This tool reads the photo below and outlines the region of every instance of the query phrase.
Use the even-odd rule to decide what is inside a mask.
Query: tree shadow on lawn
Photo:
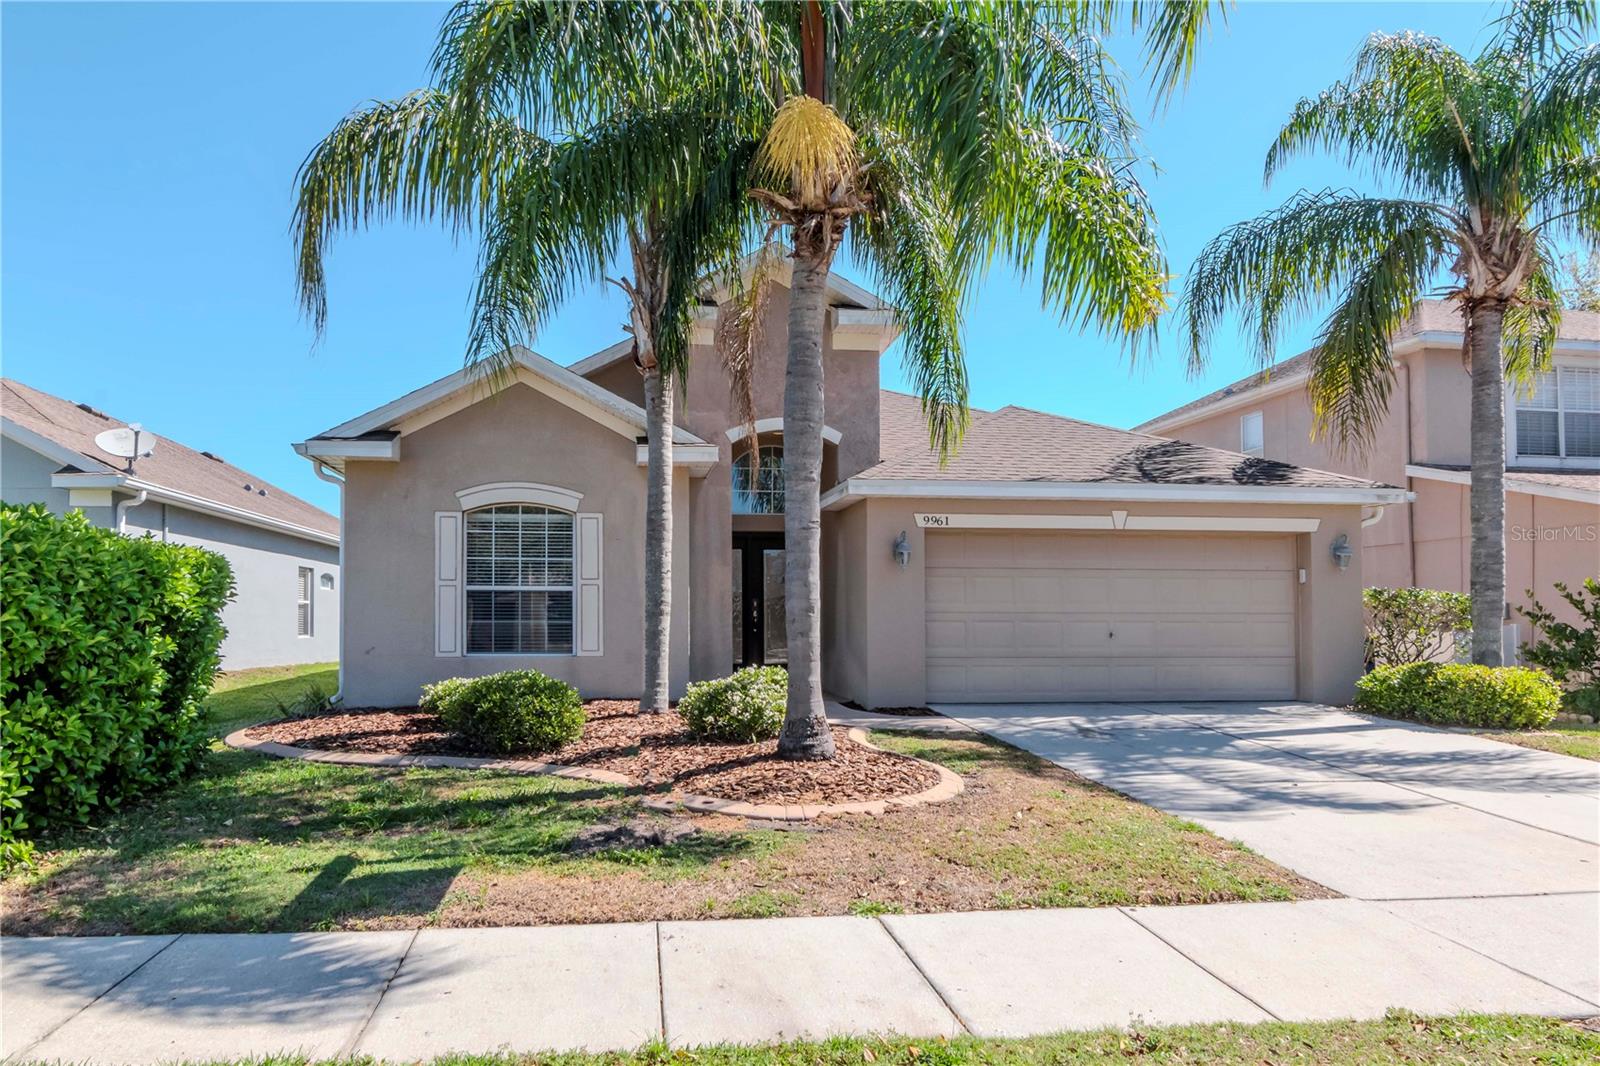
[[[44,872],[8,892],[9,925],[14,932],[166,932],[302,930],[366,923],[412,926],[436,911],[458,875],[467,869],[518,870],[542,867],[567,876],[632,865],[683,876],[756,846],[750,834],[705,832],[670,846],[581,857],[568,850],[574,835],[591,824],[623,820],[639,813],[638,791],[551,778],[456,770],[378,770],[270,759],[253,753],[216,750],[198,777],[126,811],[103,827],[47,841]]]

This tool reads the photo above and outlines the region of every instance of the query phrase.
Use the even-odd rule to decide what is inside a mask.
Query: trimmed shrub
[[[514,670],[467,679],[451,679],[425,687],[421,707],[439,715],[444,724],[478,749],[496,754],[550,751],[580,737],[586,719],[578,692],[573,686],[533,670]]]
[[[693,684],[689,686],[677,709],[695,735],[702,738],[742,743],[774,738],[779,734],[785,715],[787,684],[786,669],[775,666],[753,666],[742,669],[727,677]]]
[[[1470,597],[1465,594],[1425,588],[1371,588],[1362,590],[1367,620],[1367,659],[1373,666],[1386,666],[1433,660],[1443,651],[1452,634],[1471,629]]]
[[[199,763],[209,736],[203,703],[219,666],[218,649],[225,633],[219,614],[232,595],[232,572],[223,556],[194,547],[126,537],[93,526],[77,511],[59,519],[42,506],[0,506],[0,704],[0,859],[7,867],[29,859],[32,838],[44,830],[77,825],[180,778]]]
[[[1523,612],[1538,629],[1541,639],[1535,643],[1522,645],[1522,654],[1526,660],[1547,670],[1565,688],[1564,705],[1567,710],[1600,722],[1600,581],[1587,577],[1579,590],[1571,590],[1565,583],[1557,582],[1553,586],[1579,617],[1577,625],[1562,621],[1533,598],[1532,590],[1528,590],[1531,606]]]
[[[1546,727],[1560,708],[1562,692],[1558,684],[1542,671],[1520,667],[1492,667],[1470,664],[1423,662],[1377,668],[1357,682],[1356,708],[1391,717],[1411,719],[1433,724],[1500,729],[1528,729]]]

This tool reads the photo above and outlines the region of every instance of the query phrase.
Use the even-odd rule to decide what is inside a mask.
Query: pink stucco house
[[[1406,487],[1413,501],[1388,508],[1363,537],[1363,578],[1368,584],[1386,587],[1418,586],[1466,592],[1469,581],[1469,377],[1462,358],[1462,322],[1452,305],[1426,300],[1391,346],[1397,377],[1388,412],[1366,457],[1342,456],[1330,441],[1311,439],[1312,415],[1306,391],[1311,352],[1301,354],[1137,426],[1138,430],[1200,445],[1235,448],[1250,454]],[[1528,624],[1519,611],[1530,589],[1546,606],[1565,608],[1551,588],[1558,580],[1573,586],[1600,573],[1600,313],[1565,312],[1551,369],[1540,375],[1533,391],[1507,390],[1507,596],[1512,608],[1508,646],[1529,638]]]
[[[826,410],[822,538],[825,683],[832,694],[871,707],[950,701],[1207,698],[1345,700],[1362,668],[1363,523],[1409,495],[1372,477],[1324,470],[1067,419],[1015,406],[977,413],[959,457],[943,467],[929,451],[916,400],[879,389],[879,359],[898,334],[893,310],[861,288],[835,277],[825,338]],[[587,696],[637,697],[642,683],[644,461],[642,385],[625,339],[567,366],[519,349],[512,379],[495,390],[463,373],[452,374],[295,445],[326,477],[342,482],[344,593],[343,694],[350,706],[413,704],[423,682],[528,665],[572,682]],[[720,297],[709,293],[696,327],[689,379],[677,406],[671,689],[748,663],[783,662],[782,397],[787,291],[770,300],[757,367],[755,440],[732,412],[728,388],[711,342]],[[734,465],[754,447],[760,462]]]

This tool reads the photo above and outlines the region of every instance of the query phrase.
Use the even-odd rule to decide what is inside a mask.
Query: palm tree
[[[435,88],[354,111],[314,149],[300,169],[295,225],[302,302],[320,334],[327,314],[323,262],[333,234],[394,216],[480,231],[482,247],[466,361],[492,375],[507,370],[512,345],[535,332],[573,288],[598,279],[625,245],[632,275],[612,280],[627,294],[636,365],[643,376],[648,440],[643,711],[667,709],[672,555],[672,433],[675,383],[687,372],[689,318],[704,268],[735,261],[752,216],[744,185],[766,92],[765,44],[715,5],[577,4],[467,2],[446,17],[434,58]]]
[[[960,340],[961,308],[968,280],[997,254],[1042,280],[1042,298],[1068,318],[1132,336],[1146,329],[1165,308],[1165,272],[1148,203],[1133,173],[1134,129],[1098,34],[1122,22],[1145,28],[1157,84],[1170,90],[1187,70],[1210,7],[1202,2],[1161,5],[894,2],[806,3],[762,8],[772,38],[792,41],[802,92],[779,107],[757,157],[757,198],[793,237],[784,410],[784,459],[788,700],[778,753],[796,759],[831,758],[834,749],[821,694],[819,605],[820,481],[824,384],[821,353],[828,276],[841,241],[851,230],[853,248],[901,316],[907,368],[921,395],[932,446],[947,456],[958,445],[967,422],[967,383]]]
[[[1285,318],[1331,296],[1335,305],[1321,328],[1309,385],[1317,435],[1330,435],[1344,451],[1363,452],[1386,410],[1394,373],[1388,341],[1440,277],[1450,277],[1444,293],[1461,311],[1471,378],[1471,532],[1472,660],[1500,665],[1505,573],[1503,472],[1505,376],[1523,376],[1546,360],[1559,323],[1557,242],[1571,237],[1593,246],[1600,236],[1600,46],[1575,44],[1596,22],[1593,0],[1536,0],[1511,7],[1482,53],[1470,61],[1436,39],[1413,33],[1371,35],[1358,53],[1351,77],[1297,106],[1266,157],[1268,182],[1284,162],[1308,148],[1334,151],[1395,187],[1392,199],[1341,191],[1301,192],[1276,211],[1228,229],[1203,250],[1186,281],[1184,302],[1191,368],[1202,368],[1209,338],[1228,309],[1242,307],[1256,359],[1270,364]]]

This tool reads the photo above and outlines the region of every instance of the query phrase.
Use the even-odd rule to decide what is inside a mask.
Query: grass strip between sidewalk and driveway
[[[851,1038],[757,1046],[720,1045],[683,1050],[656,1044],[628,1053],[509,1055],[454,1055],[433,1060],[429,1066],[859,1066],[1081,1066],[1111,1062],[1221,1066],[1374,1066],[1471,1063],[1475,1066],[1585,1066],[1600,1059],[1600,1033],[1579,1023],[1540,1017],[1505,1015],[1465,1015],[1430,1019],[1395,1010],[1382,1020],[1303,1023],[1217,1024],[1101,1030],[1013,1040],[960,1039]],[[194,1066],[336,1066],[300,1058],[277,1056]],[[338,1066],[372,1066],[374,1060],[357,1057],[338,1060]]]
[[[496,926],[735,917],[909,913],[1037,907],[1144,905],[1307,898],[1331,894],[1235,844],[1006,745],[972,734],[934,736],[878,731],[874,744],[939,763],[964,776],[967,791],[951,801],[874,816],[835,816],[793,826],[716,815],[679,815],[697,831],[674,844],[579,853],[570,844],[585,829],[653,816],[635,789],[578,780],[483,771],[357,767],[277,759],[215,745],[198,776],[88,830],[41,841],[38,867],[7,878],[2,889],[8,932],[24,935],[284,931],[441,926]],[[211,701],[217,734],[276,715],[312,684],[330,693],[336,682],[332,668],[319,666],[225,674]]]
[[[1487,732],[1479,734],[1487,738],[1516,745],[1600,762],[1600,723],[1565,722],[1552,725],[1544,729],[1519,732]]]

